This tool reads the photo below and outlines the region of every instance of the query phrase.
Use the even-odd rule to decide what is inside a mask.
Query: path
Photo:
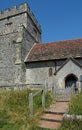
[[[39,126],[43,128],[47,128],[50,129],[48,128],[53,129],[57,129],[61,124],[61,122],[63,118],[63,114],[67,112],[68,110],[68,102],[56,102],[56,103],[51,105],[49,109],[46,109],[41,117],[40,116]]]

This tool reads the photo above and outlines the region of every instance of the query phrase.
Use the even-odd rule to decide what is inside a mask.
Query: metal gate
[[[62,89],[58,88],[55,88],[54,90],[54,94],[57,101],[69,101],[71,97],[74,93],[74,87],[69,87],[67,88]]]

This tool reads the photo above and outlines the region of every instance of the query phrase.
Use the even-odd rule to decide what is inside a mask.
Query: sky
[[[3,9],[10,8],[11,10],[12,6],[17,5],[18,8],[20,4],[24,2],[27,2],[29,5],[31,10],[34,14],[36,18],[41,26],[42,30],[42,41],[43,43],[48,42],[52,42],[56,41],[63,40],[73,39],[82,38],[82,0],[0,0],[0,10],[4,11],[5,10]]]

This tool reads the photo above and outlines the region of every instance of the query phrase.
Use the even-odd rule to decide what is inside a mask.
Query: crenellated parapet
[[[5,9],[5,11],[4,12],[0,11],[0,21],[4,20],[5,19],[10,19],[12,17],[16,17],[14,16],[19,15],[25,13],[28,15],[29,15],[29,16],[37,27],[40,32],[41,32],[41,28],[39,24],[38,23],[38,22],[35,17],[31,10],[30,9],[29,5],[26,3],[22,3],[17,9],[17,6],[14,6],[10,9]]]

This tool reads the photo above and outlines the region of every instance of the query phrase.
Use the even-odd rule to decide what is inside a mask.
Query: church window
[[[52,76],[52,68],[49,68],[49,76]]]

